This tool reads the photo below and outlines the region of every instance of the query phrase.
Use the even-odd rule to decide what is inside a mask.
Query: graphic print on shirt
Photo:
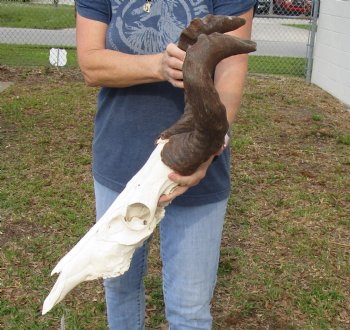
[[[203,17],[209,13],[208,7],[203,0],[152,0],[150,12],[146,13],[143,9],[146,0],[112,0],[112,20],[108,30],[107,41],[107,47],[116,50],[128,53],[141,54],[157,53],[164,51],[166,46],[171,42],[176,43],[182,30],[188,25],[193,18],[198,17]]]

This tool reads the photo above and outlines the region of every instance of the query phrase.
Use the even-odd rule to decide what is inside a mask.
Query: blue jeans
[[[170,330],[205,329],[211,329],[212,319],[210,311],[210,304],[215,286],[219,257],[222,230],[227,203],[227,199],[219,202],[206,205],[191,207],[184,207],[171,204],[166,208],[166,215],[160,224],[160,238],[161,256],[163,264],[163,287],[166,315]],[[130,268],[126,273],[119,277],[104,280],[107,308],[107,316],[110,330],[138,330],[144,329],[145,300],[143,278],[146,273],[147,268],[148,240],[144,245],[135,251]],[[98,220],[119,194],[95,181],[96,211]]]

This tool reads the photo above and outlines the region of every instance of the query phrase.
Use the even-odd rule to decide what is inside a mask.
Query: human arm
[[[119,87],[126,87],[139,84],[163,81],[167,81],[176,87],[183,88],[182,75],[182,67],[185,56],[185,52],[181,50],[174,44],[169,44],[163,53],[144,55],[133,55],[124,53],[106,48],[105,43],[108,25],[99,21],[86,18],[82,16],[78,13],[76,26],[78,61],[85,80],[86,84],[90,86]]]
[[[232,124],[239,110],[243,93],[248,66],[248,54],[241,54],[239,55],[231,56],[221,61],[216,67],[214,81],[215,87],[219,93],[221,102],[225,105],[227,113],[227,119],[230,125]],[[240,28],[227,34],[245,39],[250,39],[251,37],[253,13],[253,9],[241,15],[246,20],[246,24]]]

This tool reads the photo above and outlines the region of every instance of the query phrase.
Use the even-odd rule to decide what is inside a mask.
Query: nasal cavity
[[[133,203],[128,206],[125,218],[125,220],[129,227],[136,229],[138,229],[140,225],[147,225],[150,219],[150,212],[149,208],[145,205],[141,203]]]

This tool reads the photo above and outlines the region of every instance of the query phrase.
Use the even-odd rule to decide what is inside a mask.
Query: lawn
[[[2,65],[13,66],[50,66],[49,58],[50,50],[53,46],[29,45],[22,45],[4,44],[0,44],[0,62]],[[67,67],[77,67],[77,53],[75,47],[64,47],[67,51]]]
[[[0,26],[3,27],[28,28],[49,29],[75,28],[75,11],[74,6],[60,5],[56,7],[52,5],[45,5],[21,3],[17,2],[13,3],[6,1],[0,1]]]
[[[288,26],[301,29],[310,30],[311,28],[311,24],[283,24],[281,25]]]
[[[217,285],[213,302],[214,329],[350,329],[350,175],[350,114],[341,103],[317,87],[305,84],[302,78],[249,74],[241,111],[233,127],[232,154],[232,193],[225,223]],[[94,211],[91,169],[91,146],[97,89],[85,87],[77,69],[56,70],[45,67],[19,68],[0,66],[0,80],[15,81],[14,85],[1,94],[0,105],[1,154],[0,181],[0,261],[0,329],[58,329],[63,315],[67,329],[106,329],[105,309],[100,281],[84,283],[70,293],[66,299],[45,316],[40,315],[42,303],[55,281],[49,274],[56,263],[94,223]],[[160,329],[165,320],[162,299],[158,237],[157,232],[151,246],[149,272],[145,281],[147,293],[147,330]]]
[[[13,67],[34,66],[45,66],[49,67],[49,55],[51,46],[20,45],[0,44],[0,62],[1,64]],[[259,56],[249,55],[249,71],[252,73],[275,74],[283,74],[301,77],[305,77],[306,59],[301,58],[270,56]],[[67,67],[77,67],[77,59],[76,48],[72,47],[64,47],[67,51]]]

